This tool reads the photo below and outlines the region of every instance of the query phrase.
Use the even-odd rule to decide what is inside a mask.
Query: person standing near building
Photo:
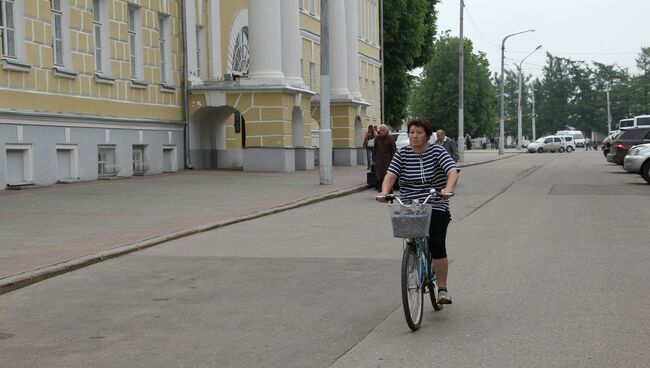
[[[437,130],[436,135],[437,139],[435,143],[444,147],[455,162],[457,162],[459,157],[457,146],[450,138],[446,136],[444,130]]]
[[[370,172],[373,159],[374,140],[378,135],[375,130],[373,125],[369,125],[367,130],[364,136],[363,146],[366,150],[367,158],[367,168]]]
[[[389,129],[385,124],[381,124],[378,129],[379,133],[378,137],[375,138],[374,151],[375,174],[377,179],[377,183],[376,187],[379,192],[382,186],[382,182],[387,172],[388,168],[393,156],[397,150],[396,147],[395,141],[389,133]]]

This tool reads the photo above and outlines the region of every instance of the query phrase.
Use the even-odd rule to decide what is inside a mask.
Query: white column
[[[208,21],[209,41],[210,64],[209,73],[209,79],[216,80],[221,80],[223,75],[221,57],[221,46],[220,17],[220,0],[210,0],[208,5],[209,11]]]
[[[283,72],[288,82],[292,85],[305,86],[301,74],[301,42],[299,18],[299,11],[298,0],[282,0],[282,56]]]
[[[359,77],[358,37],[359,7],[359,1],[346,1],[346,24],[347,32],[348,72],[348,83],[351,96],[354,99],[361,99],[362,97],[360,92]]]
[[[198,69],[198,61],[196,55],[197,40],[196,39],[196,16],[195,1],[184,1],[183,5],[185,8],[185,21],[187,31],[186,38],[188,69],[189,79],[194,82],[198,81],[197,71]]]
[[[346,28],[346,8],[344,0],[329,0],[330,14],[329,22],[330,42],[330,51],[329,55],[331,87],[330,88],[332,98],[349,98],[348,79],[347,43]]]
[[[250,57],[249,74],[249,79],[284,79],[284,75],[282,71],[282,53],[281,36],[282,32],[281,19],[281,0],[249,0],[249,53]]]

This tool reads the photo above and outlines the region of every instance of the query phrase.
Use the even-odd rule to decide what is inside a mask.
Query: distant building
[[[0,0],[0,29],[2,57],[0,75],[0,188],[9,186],[149,174],[193,168],[241,168],[248,171],[290,171],[312,169],[314,164],[311,130],[319,130],[320,56],[320,0],[171,0],[149,1],[99,0],[80,2],[65,0]],[[360,149],[365,126],[380,123],[380,78],[381,72],[378,0],[330,0],[330,57],[331,111],[335,165],[362,165],[365,156]]]

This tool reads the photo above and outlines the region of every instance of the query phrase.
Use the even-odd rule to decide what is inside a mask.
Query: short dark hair
[[[430,138],[432,134],[432,129],[430,124],[426,118],[418,118],[410,120],[407,124],[407,132],[409,132],[411,127],[415,126],[423,128],[428,139],[429,138]]]

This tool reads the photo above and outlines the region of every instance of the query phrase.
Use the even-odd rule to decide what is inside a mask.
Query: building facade
[[[0,38],[2,55],[0,75],[0,187],[14,186],[154,174],[186,168],[239,168],[249,171],[289,171],[313,169],[315,153],[311,133],[319,130],[320,22],[320,0],[83,0],[0,0]],[[358,165],[366,158],[359,152],[365,126],[380,123],[381,66],[379,41],[379,8],[377,0],[330,0],[330,46],[331,112],[335,165]]]

